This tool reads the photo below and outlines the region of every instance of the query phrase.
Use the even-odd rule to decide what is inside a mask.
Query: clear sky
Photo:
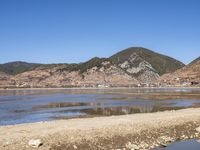
[[[180,60],[185,63],[188,63],[200,55],[200,0],[0,0],[0,63],[19,60],[23,61],[43,63],[62,63],[82,62],[95,56],[102,57],[107,57],[125,48],[136,46],[140,46],[148,48],[160,53],[169,55]]]

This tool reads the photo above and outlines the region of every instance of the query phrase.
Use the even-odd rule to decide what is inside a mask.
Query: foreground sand
[[[171,142],[175,140],[199,137],[199,133],[195,129],[200,126],[200,108],[192,108],[183,110],[162,112],[143,114],[137,114],[120,116],[102,117],[78,119],[64,120],[60,120],[48,122],[43,122],[10,126],[0,126],[0,150],[12,150],[35,149],[28,145],[29,140],[34,139],[41,139],[44,144],[37,149],[45,150],[48,149],[62,150],[69,149],[92,149],[127,149],[131,148],[131,142],[133,147],[136,145],[141,149],[150,149],[156,146],[165,145],[165,143]],[[126,144],[129,143],[129,146]]]

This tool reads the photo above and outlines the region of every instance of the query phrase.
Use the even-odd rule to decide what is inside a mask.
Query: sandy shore
[[[87,150],[90,149],[92,150],[97,149],[131,149],[131,147],[137,145],[138,148],[143,149],[150,149],[156,146],[163,145],[170,142],[180,139],[185,139],[190,138],[199,137],[198,133],[195,129],[200,126],[200,108],[191,108],[182,110],[161,112],[144,114],[138,114],[119,116],[102,117],[90,118],[76,119],[64,120],[59,120],[47,122],[42,122],[26,124],[7,126],[0,126],[0,150],[12,150],[35,149],[28,145],[28,142],[32,139],[41,139],[44,144],[37,149],[45,150],[48,149],[56,150],[75,149]]]

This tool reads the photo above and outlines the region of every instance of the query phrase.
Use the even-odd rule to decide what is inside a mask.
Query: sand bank
[[[136,114],[120,116],[101,117],[77,119],[63,120],[59,120],[47,122],[43,122],[6,126],[0,126],[0,149],[2,150],[6,149],[11,150],[35,149],[28,145],[28,142],[32,139],[41,139],[43,145],[38,148],[42,150],[51,149],[95,149],[118,149],[129,148],[130,144],[135,145],[141,149],[150,149],[153,147],[160,145],[164,145],[165,143],[180,139],[199,137],[199,133],[195,130],[200,124],[200,108],[191,108],[187,109],[175,111],[171,111],[143,114]]]

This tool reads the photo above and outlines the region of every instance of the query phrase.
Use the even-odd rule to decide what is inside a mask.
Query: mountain
[[[15,76],[11,78],[11,79],[15,81],[14,85],[18,86],[29,87],[68,87],[85,86],[83,87],[92,86],[122,86],[135,85],[139,82],[135,78],[129,75],[123,70],[121,68],[114,64],[108,59],[102,58],[98,58],[96,57],[84,63],[76,64],[42,65],[33,70],[22,73]]]
[[[127,49],[126,49],[110,57],[112,61],[123,69],[128,73],[138,78],[140,81],[145,82],[150,82],[158,80],[160,76],[166,73],[173,72],[178,69],[183,67],[185,65],[184,64],[177,60],[172,58],[152,51],[145,48],[139,47],[132,47]]]
[[[165,82],[169,84],[184,84],[188,83],[188,84],[192,83],[192,84],[196,83],[196,84],[200,83],[200,57],[196,59],[186,66],[172,73],[163,75],[161,79],[162,79],[162,82]]]
[[[122,64],[127,61],[134,67],[136,66],[136,67],[140,66],[140,63],[143,62],[150,64],[153,69],[153,71],[157,72],[160,75],[164,75],[162,74],[173,72],[178,69],[183,68],[181,67],[185,66],[183,63],[171,57],[160,54],[148,49],[140,47],[133,47],[123,50],[116,54],[110,57],[112,61],[118,64]],[[130,58],[131,57],[133,58]]]
[[[38,64],[30,63],[19,61],[14,61],[16,62],[11,62],[3,64],[0,64],[0,71],[3,72],[4,72],[11,75],[15,75],[29,70],[34,69],[34,67],[38,66]]]
[[[157,53],[147,49],[140,47],[134,47],[123,50],[109,58],[101,58],[95,57],[85,62],[81,63],[67,64],[68,63],[56,64],[39,64],[23,62],[13,62],[0,65],[0,72],[5,72],[0,75],[0,85],[7,85],[17,87],[54,87],[89,86],[127,86],[136,86],[139,84],[156,84],[160,80],[160,76],[166,73],[170,73],[184,66],[184,64],[170,57],[163,55]]]

